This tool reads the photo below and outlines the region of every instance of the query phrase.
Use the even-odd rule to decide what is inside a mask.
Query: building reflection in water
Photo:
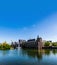
[[[17,49],[15,50],[10,51],[10,50],[5,51],[7,50],[1,51],[0,52],[0,56],[2,54],[4,56],[11,54],[16,55],[17,53],[18,56],[22,54],[22,55],[27,56],[31,58],[36,58],[40,60],[43,58],[43,55],[47,55],[48,57],[52,52],[53,55],[57,54],[57,49],[49,50],[51,49],[44,49],[46,50],[42,49],[41,50],[31,49],[24,49],[20,48],[18,51]]]
[[[45,49],[38,50],[34,49],[22,49],[22,54],[25,55],[26,55],[33,58],[38,58],[36,59],[40,60],[44,57],[42,56],[45,55],[49,56],[51,53],[56,54],[57,54],[57,50],[55,49],[52,50],[48,49],[43,50]]]

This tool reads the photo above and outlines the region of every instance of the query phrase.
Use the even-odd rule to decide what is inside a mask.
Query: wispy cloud
[[[18,30],[20,31],[20,35],[26,39],[30,38],[34,38],[35,37],[36,39],[37,35],[38,35],[42,36],[44,39],[49,40],[49,39],[55,41],[53,40],[57,40],[56,38],[57,36],[57,14],[54,14],[50,16],[41,21],[40,22],[42,23],[38,23],[26,28],[25,26],[22,30]]]
[[[27,39],[25,40],[32,38],[36,38],[37,36],[38,35],[39,35],[44,39],[48,40],[57,41],[57,14],[54,14],[50,16],[45,18],[45,19],[42,20],[37,22],[38,23],[32,24],[33,25],[26,27],[25,25],[23,28],[19,28],[12,30],[14,29],[11,29],[7,28],[9,29],[4,28],[3,31],[1,28],[0,31],[1,29],[0,36],[0,40],[2,41],[6,41],[4,40],[8,41],[12,41],[11,40],[15,41],[19,39]],[[40,22],[40,23],[39,24],[39,22]]]

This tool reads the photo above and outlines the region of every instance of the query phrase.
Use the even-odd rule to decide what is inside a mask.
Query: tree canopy
[[[48,42],[45,42],[44,46],[50,46],[50,42],[46,41]]]
[[[10,49],[11,46],[6,42],[2,42],[4,43],[0,44],[0,50],[6,50]]]

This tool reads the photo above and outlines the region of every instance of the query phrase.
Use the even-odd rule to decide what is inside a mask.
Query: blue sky
[[[44,39],[48,40],[57,41],[57,0],[1,0],[0,3],[0,42],[2,42],[6,40],[8,42],[12,41],[10,40],[17,41],[19,39],[27,39],[25,40],[32,38],[36,38],[37,36],[38,35],[39,35]]]

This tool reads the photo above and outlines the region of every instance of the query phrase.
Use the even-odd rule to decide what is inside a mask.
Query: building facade
[[[24,43],[22,43],[21,47],[26,48],[35,48],[42,49],[43,45],[42,40],[42,38],[38,36],[37,39],[30,39],[28,40]]]

